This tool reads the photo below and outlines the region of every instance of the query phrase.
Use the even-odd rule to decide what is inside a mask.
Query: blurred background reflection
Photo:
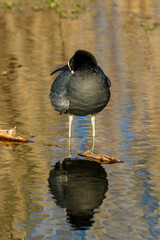
[[[24,1],[14,0],[10,1],[0,0],[0,129],[8,129],[16,126],[19,134],[35,142],[14,147],[0,142],[0,239],[35,239],[116,239],[120,240],[160,239],[160,218],[159,214],[160,198],[160,145],[160,104],[160,70],[159,66],[160,58],[160,2],[156,0],[128,0],[60,1]],[[77,160],[76,152],[83,152],[92,146],[90,117],[76,117],[73,123],[73,136],[71,140],[72,152],[72,160],[65,161],[61,167],[58,162],[68,156],[68,117],[59,115],[51,106],[49,96],[51,84],[56,76],[50,77],[50,73],[56,68],[64,65],[77,49],[85,49],[91,52],[96,56],[98,63],[112,82],[111,91],[111,99],[107,107],[97,115],[96,126],[95,153],[100,154],[107,154],[123,160],[123,164],[106,165]],[[80,224],[74,216],[79,215],[77,208],[82,212],[82,205],[86,206],[87,211],[86,215],[87,223]],[[94,165],[95,176],[84,164]],[[63,173],[68,174],[67,185]],[[67,202],[67,198],[71,198],[73,205]],[[94,197],[90,201],[88,192]],[[48,175],[51,183],[48,188]],[[107,178],[109,183],[109,187],[107,192]],[[66,193],[62,190],[65,185]],[[76,196],[84,193],[83,197]],[[94,185],[95,189],[91,191]]]

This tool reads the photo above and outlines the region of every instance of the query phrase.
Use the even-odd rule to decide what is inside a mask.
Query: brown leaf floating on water
[[[27,143],[28,142],[33,142],[31,141],[30,140],[25,138],[18,135],[16,131],[16,127],[15,127],[9,130],[0,130],[0,140],[5,140],[19,142]]]
[[[86,152],[82,153],[76,153],[80,156],[86,157],[88,160],[94,160],[100,163],[109,164],[116,163],[120,163],[124,162],[120,160],[113,157],[112,157],[105,155],[96,155],[92,153],[92,150],[87,150]]]

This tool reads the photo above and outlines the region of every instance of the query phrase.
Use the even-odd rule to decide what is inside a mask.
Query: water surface
[[[43,11],[35,12],[31,10],[21,13],[6,11],[0,13],[0,110],[0,129],[7,129],[16,126],[19,134],[32,140],[34,143],[6,146],[0,141],[0,239],[7,239],[89,239],[127,239],[160,239],[160,160],[159,156],[160,128],[160,72],[159,68],[160,56],[160,16],[160,4],[155,1],[145,1],[142,7],[137,1],[132,2],[120,1],[101,1],[94,2],[89,9],[79,14],[75,19],[67,18],[61,18],[52,11]],[[75,117],[73,125],[73,138],[71,139],[72,159],[68,160],[68,117],[57,113],[52,108],[49,97],[50,88],[54,77],[49,76],[53,69],[65,64],[77,49],[85,49],[92,52],[96,57],[99,64],[112,82],[111,91],[111,99],[108,105],[96,118],[96,129],[95,150],[96,154],[107,154],[123,160],[123,164],[106,165],[88,161],[77,156],[78,151],[84,152],[92,146],[90,117]]]

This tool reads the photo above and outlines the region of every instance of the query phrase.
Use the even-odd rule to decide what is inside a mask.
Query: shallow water
[[[123,1],[105,1],[101,0],[92,4],[91,8],[80,14],[74,19],[68,18],[62,19],[52,11],[47,11],[16,13],[8,11],[0,14],[0,110],[0,129],[7,129],[16,126],[19,134],[32,140],[34,143],[7,146],[0,141],[0,239],[118,239],[136,239],[160,239],[160,159],[159,155],[160,131],[160,71],[159,67],[160,57],[160,14],[160,4],[156,1],[145,1],[142,7],[137,1],[127,3]],[[68,160],[68,117],[55,112],[50,103],[49,94],[51,85],[54,78],[49,76],[53,69],[66,63],[77,49],[85,49],[91,51],[96,57],[100,66],[111,80],[111,99],[108,105],[96,118],[96,129],[95,150],[96,154],[107,154],[123,160],[125,163],[108,165],[88,161],[77,156],[78,151],[83,152],[92,146],[90,117],[75,117],[73,124],[73,136],[71,140],[72,160]],[[58,163],[63,161],[62,166]],[[153,30],[149,29],[154,26]]]

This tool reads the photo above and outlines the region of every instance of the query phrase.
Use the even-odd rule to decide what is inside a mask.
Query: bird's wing
[[[106,76],[100,66],[98,66],[98,69],[101,75],[106,82],[109,88],[110,86],[111,88],[111,83],[110,79]]]
[[[52,104],[55,109],[56,110],[60,112],[67,112],[67,111],[69,107],[69,100],[67,94],[67,88],[71,74],[70,71],[65,71],[58,75],[58,76],[53,83],[51,87],[50,97],[51,101]]]

